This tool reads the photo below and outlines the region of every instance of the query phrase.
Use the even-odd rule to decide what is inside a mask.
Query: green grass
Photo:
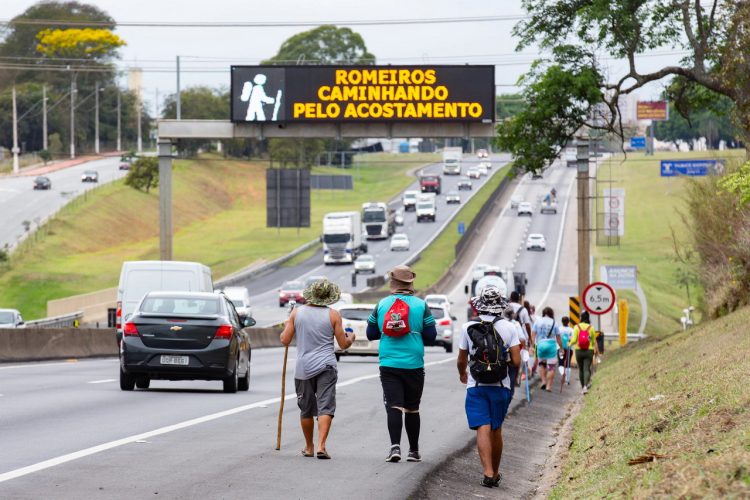
[[[322,242],[321,244],[317,244],[293,257],[282,264],[282,267],[293,267],[304,262],[320,251],[322,247]]]
[[[377,156],[373,162],[358,162],[354,169],[316,168],[313,172],[355,175],[354,191],[312,191],[311,228],[293,229],[266,228],[265,193],[265,164],[237,161],[216,161],[220,157],[208,156],[199,160],[175,162],[173,184],[174,259],[199,261],[211,266],[215,279],[258,261],[268,261],[287,253],[320,234],[323,215],[327,212],[341,210],[358,210],[363,202],[374,200],[388,201],[415,179],[405,173],[421,163],[400,160],[406,155],[391,156],[393,163]],[[29,319],[46,316],[46,301],[116,286],[122,261],[159,258],[158,219],[158,190],[147,194],[135,191],[119,181],[102,187],[83,199],[76,200],[41,230],[38,237],[24,244],[13,254],[10,265],[0,269],[0,305],[19,309]]]
[[[595,375],[593,388],[585,398],[585,405],[575,421],[570,452],[551,498],[750,498],[750,392],[747,388],[747,354],[750,350],[750,336],[746,333],[750,318],[750,308],[745,308],[720,319],[706,322],[693,329],[628,345],[609,354]],[[654,462],[630,466],[628,462],[650,452],[668,457]]]
[[[639,281],[647,297],[649,317],[646,332],[650,335],[662,335],[680,328],[679,319],[682,315],[682,309],[688,305],[685,288],[678,284],[675,273],[681,265],[675,256],[672,234],[672,229],[681,243],[689,243],[689,235],[681,218],[685,205],[684,199],[686,183],[691,182],[688,178],[664,178],[659,175],[659,161],[664,159],[727,158],[731,161],[743,159],[745,150],[717,152],[658,153],[653,157],[647,157],[640,153],[630,153],[624,164],[621,157],[605,162],[598,172],[599,194],[609,185],[605,182],[611,178],[615,181],[611,186],[625,188],[625,234],[622,238],[619,247],[594,247],[595,269],[597,273],[600,265],[637,265]],[[629,331],[635,331],[640,323],[640,308],[635,294],[628,292],[622,295],[627,298],[630,306]],[[696,307],[701,290],[694,285],[691,289],[691,301]]]
[[[432,243],[421,255],[419,261],[414,264],[413,269],[418,276],[417,283],[421,290],[428,288],[437,282],[455,260],[455,246],[462,236],[458,234],[458,223],[462,221],[467,229],[479,211],[487,201],[492,193],[509,171],[511,166],[507,165],[492,173],[494,174],[467,203],[463,205],[456,216]]]

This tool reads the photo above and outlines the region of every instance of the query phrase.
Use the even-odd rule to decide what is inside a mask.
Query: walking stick
[[[567,377],[569,377],[569,373],[570,359],[572,351],[573,350],[567,349],[565,351],[565,355],[563,371],[563,375],[561,379],[560,392],[562,394],[563,387]]]
[[[524,368],[524,372],[526,385],[526,396],[529,403],[531,402],[529,381],[528,366],[529,355],[528,351],[522,351],[522,363]]]
[[[285,399],[285,383],[287,366],[288,346],[289,345],[285,346],[283,364],[281,387],[281,396],[279,413],[278,418],[277,439],[276,446],[275,450],[280,450],[281,445],[281,441],[282,421]]]

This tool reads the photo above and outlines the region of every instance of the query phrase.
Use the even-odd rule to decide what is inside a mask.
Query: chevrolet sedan
[[[256,324],[252,318],[240,318],[230,301],[222,294],[216,293],[168,292],[151,292],[146,294],[133,314],[124,325],[120,354],[120,388],[124,391],[132,391],[135,387],[148,390],[151,380],[215,380],[223,382],[223,392],[232,393],[249,390],[251,349],[249,335],[242,328]]]

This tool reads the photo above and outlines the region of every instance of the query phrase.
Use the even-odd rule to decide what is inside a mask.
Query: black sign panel
[[[267,174],[267,227],[310,227],[310,211],[311,207],[310,196],[310,169],[268,169]]]
[[[494,121],[495,99],[494,66],[231,66],[231,121],[236,122],[479,122],[489,123]]]

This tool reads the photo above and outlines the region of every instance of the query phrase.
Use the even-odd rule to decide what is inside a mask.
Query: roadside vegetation
[[[383,154],[355,162],[354,168],[344,170],[332,167],[314,168],[315,173],[354,175],[354,191],[312,191],[311,228],[278,229],[266,227],[265,163],[225,161],[218,156],[207,155],[197,160],[175,161],[173,187],[174,260],[198,261],[211,266],[215,279],[240,269],[254,262],[272,260],[319,236],[324,213],[339,210],[359,210],[364,201],[389,200],[415,180],[408,172],[436,159],[436,155],[419,154],[394,156]],[[108,288],[116,285],[123,260],[159,259],[158,216],[158,188],[146,193],[132,189],[118,181],[97,189],[66,207],[33,238],[21,246],[12,256],[9,265],[0,268],[0,302],[6,307],[18,308],[29,319],[45,316],[47,300]]]
[[[598,171],[598,189],[600,197],[608,185],[607,180],[613,179],[612,187],[625,188],[625,234],[617,247],[594,246],[595,272],[603,265],[638,265],[638,278],[647,298],[649,318],[646,329],[647,335],[660,336],[679,329],[683,309],[692,304],[698,309],[703,304],[703,292],[698,276],[698,257],[692,249],[693,235],[686,223],[697,218],[697,213],[688,209],[694,186],[715,182],[712,178],[696,180],[682,177],[659,177],[659,161],[665,159],[726,158],[728,166],[739,163],[744,156],[744,150],[731,150],[720,152],[658,153],[650,158],[641,153],[629,153],[626,161],[620,156],[604,163]],[[629,291],[621,294],[629,302],[629,331],[636,331],[641,319],[640,306],[635,294]],[[709,190],[702,200],[695,200],[705,209],[704,198],[716,193]],[[720,228],[726,227],[716,219],[710,218]]]
[[[750,393],[743,382],[747,371],[746,353],[750,351],[750,337],[746,332],[750,317],[750,308],[744,308],[719,319],[705,322],[694,329],[629,345],[611,353],[595,373],[593,389],[585,396],[585,404],[575,421],[572,444],[562,473],[551,498],[591,498],[614,497],[641,498],[747,498],[750,494]]]
[[[435,284],[455,260],[455,246],[462,236],[458,234],[458,225],[461,221],[467,229],[487,200],[510,170],[511,166],[507,165],[499,169],[494,168],[491,177],[469,201],[463,205],[455,217],[421,255],[419,259],[412,267],[418,277],[417,284],[420,290],[424,290]]]

